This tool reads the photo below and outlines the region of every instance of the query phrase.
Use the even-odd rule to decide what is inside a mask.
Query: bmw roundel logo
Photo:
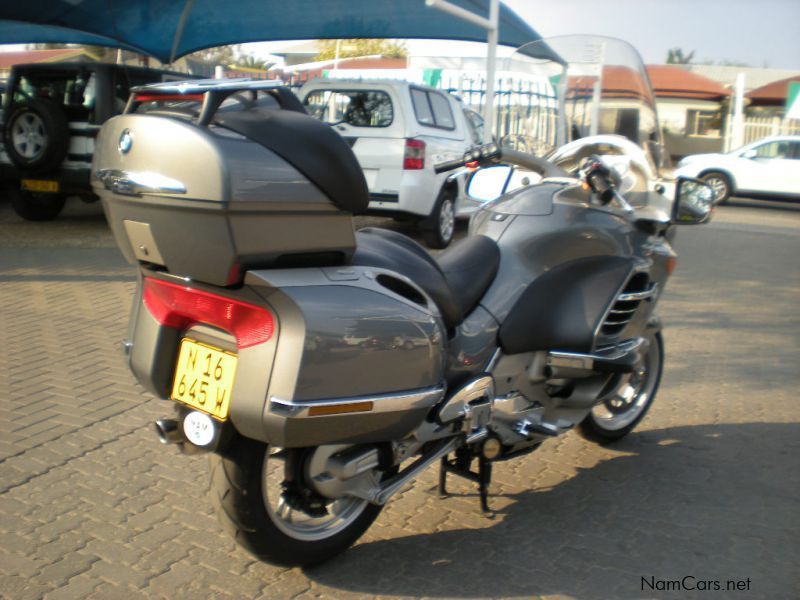
[[[130,150],[132,146],[133,142],[133,138],[131,133],[129,129],[125,129],[120,135],[118,143],[118,148],[121,154],[127,154]]]

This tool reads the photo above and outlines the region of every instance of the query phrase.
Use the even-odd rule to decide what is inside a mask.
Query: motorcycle
[[[448,474],[477,482],[482,510],[486,512],[493,462],[516,458],[573,429],[602,444],[630,433],[652,405],[661,376],[665,351],[655,307],[677,259],[669,241],[676,225],[707,221],[714,197],[707,185],[679,180],[674,203],[651,177],[657,169],[647,146],[656,147],[658,130],[652,94],[638,54],[624,43],[605,39],[600,54],[618,61],[610,66],[594,57],[571,64],[567,45],[552,40],[523,47],[506,63],[549,91],[520,111],[518,139],[536,139],[537,148],[560,147],[546,156],[492,143],[436,167],[441,171],[473,167],[467,191],[483,203],[471,222],[469,235],[435,258],[401,233],[372,228],[354,232],[351,215],[365,210],[369,200],[364,177],[347,143],[331,129],[310,117],[289,90],[268,82],[179,82],[134,88],[125,113],[106,122],[98,137],[92,179],[118,244],[139,275],[125,348],[130,368],[144,388],[173,405],[176,415],[155,422],[160,441],[211,456],[211,497],[221,521],[238,543],[262,560],[281,565],[313,565],[343,552],[364,533],[390,498],[432,464],[440,463],[440,493],[445,494]],[[603,91],[608,87],[617,95],[593,103],[586,90]],[[618,70],[629,87],[602,85]],[[606,124],[623,124],[628,137],[609,135]],[[575,101],[570,118],[553,128],[557,115],[567,114],[570,97]]]

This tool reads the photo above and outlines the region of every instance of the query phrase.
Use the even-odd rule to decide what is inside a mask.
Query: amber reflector
[[[326,416],[362,412],[368,412],[373,410],[374,403],[371,401],[364,401],[360,402],[355,402],[332,405],[316,406],[309,409],[309,416]]]

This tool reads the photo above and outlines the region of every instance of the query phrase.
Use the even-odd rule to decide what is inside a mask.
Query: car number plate
[[[26,191],[39,192],[55,193],[59,192],[60,187],[58,181],[46,180],[22,179],[21,182],[21,188]]]
[[[231,393],[238,359],[235,354],[184,337],[181,342],[170,399],[181,402],[213,416],[220,420],[225,420],[228,415]]]

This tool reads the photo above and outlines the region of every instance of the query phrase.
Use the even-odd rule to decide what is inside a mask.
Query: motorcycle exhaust
[[[165,444],[182,443],[184,440],[183,436],[180,430],[178,421],[171,419],[160,419],[154,423],[155,428],[161,443]]]

